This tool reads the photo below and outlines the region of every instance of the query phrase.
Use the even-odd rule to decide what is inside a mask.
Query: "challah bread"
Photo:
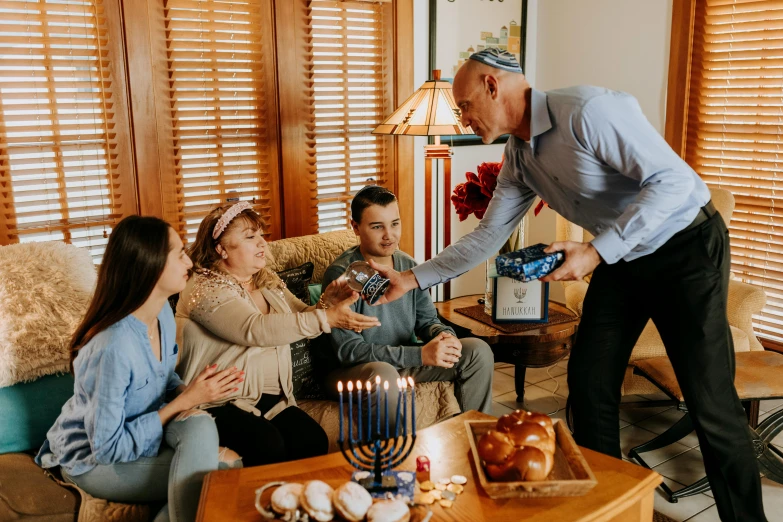
[[[492,430],[483,435],[479,440],[477,449],[480,458],[488,463],[499,464],[506,462],[516,449],[506,434],[498,431]]]
[[[499,418],[495,430],[490,430],[479,439],[477,447],[479,458],[483,461],[485,469],[491,479],[501,481],[536,481],[545,480],[554,466],[554,456],[556,449],[556,441],[554,427],[550,418],[543,414],[521,410],[517,410]]]
[[[545,428],[534,422],[523,422],[523,423],[512,426],[506,434],[508,438],[516,448],[528,446],[536,447],[543,451],[554,454],[556,443],[554,439],[550,437]]]

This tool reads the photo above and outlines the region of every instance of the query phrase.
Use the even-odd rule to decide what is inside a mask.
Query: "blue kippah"
[[[469,59],[483,63],[491,67],[514,73],[524,73],[515,57],[509,52],[496,48],[488,48],[470,55]]]

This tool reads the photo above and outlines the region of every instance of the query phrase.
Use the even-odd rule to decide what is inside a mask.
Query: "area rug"
[[[656,511],[654,511],[653,518],[653,522],[677,522],[677,521],[667,516]]]

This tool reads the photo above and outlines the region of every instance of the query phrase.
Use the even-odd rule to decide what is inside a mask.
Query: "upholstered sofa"
[[[95,280],[95,273],[90,256],[86,251],[60,243],[0,247],[0,262],[6,272],[0,275],[0,323],[10,320],[27,321],[16,329],[0,324],[0,440],[0,470],[0,521],[73,522],[108,520],[115,521],[143,521],[149,519],[149,507],[109,503],[63,485],[35,465],[31,458],[62,405],[72,393],[72,376],[65,374],[68,368],[66,332],[74,327],[86,308]],[[326,268],[336,256],[357,242],[351,230],[279,240],[269,244],[268,266],[276,271],[296,267],[310,261],[314,264],[313,283],[319,283]],[[417,427],[422,428],[458,413],[459,408],[450,383],[419,384],[416,391]],[[31,307],[41,304],[40,296],[49,297],[57,306],[43,306],[35,313],[59,321],[60,338],[49,336],[35,344],[36,357],[29,357],[32,348],[21,343],[24,332],[34,328],[34,319],[21,311],[12,293],[20,287],[29,285],[28,290],[36,297],[27,303]],[[300,400],[300,407],[320,423],[328,433],[331,451],[335,451],[338,432],[338,406],[336,402],[325,400]],[[37,266],[41,274],[18,274]],[[79,282],[68,281],[68,274],[79,274]],[[58,294],[66,287],[69,294],[67,299]],[[17,427],[16,433],[2,428]]]
[[[760,288],[732,279],[729,284],[729,290],[727,310],[735,351],[740,352],[764,349],[754,334],[752,324],[752,316],[760,312],[766,301],[766,293]],[[649,321],[633,349],[622,387],[622,395],[643,394],[651,394],[660,391],[648,379],[634,373],[633,366],[634,361],[655,357],[665,356],[666,352],[661,337],[652,321]],[[590,278],[588,275],[584,280],[564,282],[566,305],[580,316],[583,303],[588,287]],[[557,232],[556,237],[557,241],[575,241],[582,242],[591,240],[593,236],[588,232],[558,215],[556,219]],[[733,195],[728,191],[721,189],[711,189],[712,202],[726,223],[730,223],[735,204]]]

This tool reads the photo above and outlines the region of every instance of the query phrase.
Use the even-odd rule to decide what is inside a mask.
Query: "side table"
[[[579,322],[579,318],[565,306],[559,303],[550,301],[549,306],[550,311],[557,311],[574,316],[574,321],[556,324],[541,323],[535,328],[515,333],[508,333],[455,311],[459,308],[464,308],[476,305],[481,295],[469,295],[434,304],[443,322],[453,328],[460,337],[470,336],[482,339],[491,346],[496,362],[505,362],[515,365],[515,387],[517,395],[517,402],[523,402],[526,367],[534,368],[550,366],[568,355],[573,345]]]

